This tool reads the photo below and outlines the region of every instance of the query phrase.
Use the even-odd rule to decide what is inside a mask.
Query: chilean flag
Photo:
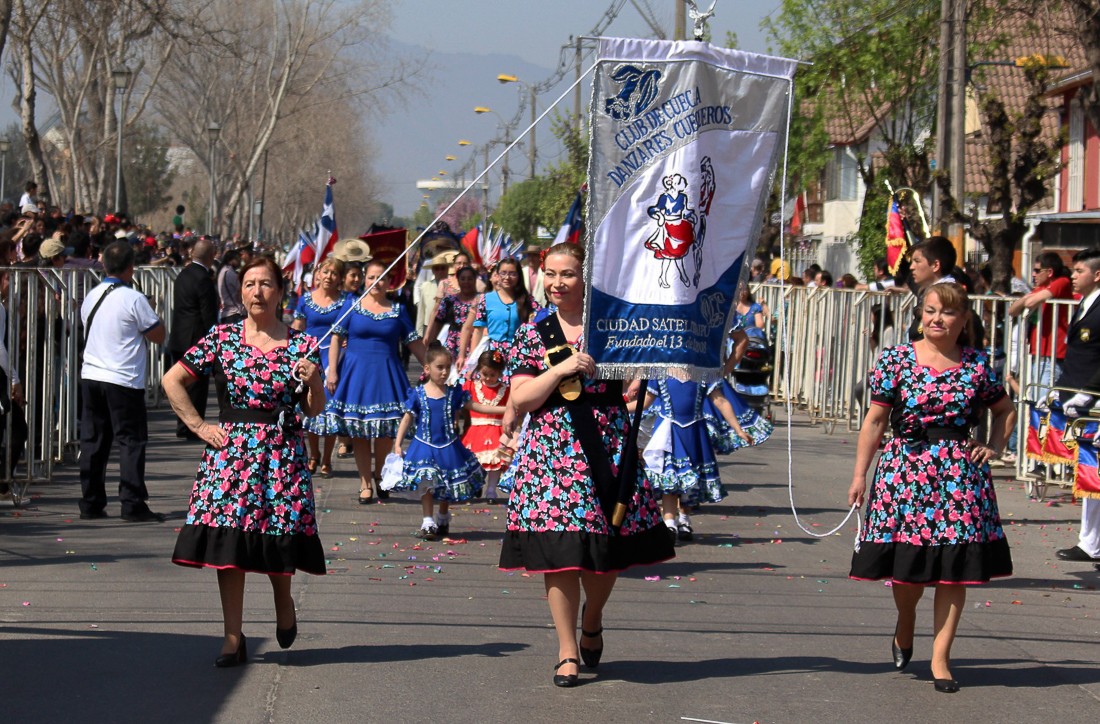
[[[565,242],[579,243],[584,230],[583,210],[582,203],[582,196],[585,186],[578,192],[567,214],[564,222],[557,234],[554,241],[554,245]]]
[[[1089,423],[1077,440],[1078,444],[1076,466],[1074,480],[1073,494],[1075,498],[1091,498],[1100,499],[1100,471],[1098,471],[1098,462],[1097,449],[1095,445],[1098,428],[1097,423]]]
[[[313,232],[301,231],[298,238],[293,247],[287,254],[282,264],[282,268],[285,274],[289,274],[296,289],[301,285],[304,268],[302,258],[307,249],[312,257],[315,241],[314,242],[316,227]]]
[[[333,199],[332,187],[336,182],[335,178],[330,177],[326,185],[325,195],[322,214],[320,220],[315,249],[320,251],[316,256],[318,264],[323,261],[333,250],[338,238]],[[313,262],[312,256],[309,260],[303,258],[303,264]]]

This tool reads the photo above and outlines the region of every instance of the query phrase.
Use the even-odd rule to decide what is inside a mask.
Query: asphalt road
[[[906,673],[893,673],[889,648],[895,615],[886,585],[846,579],[855,525],[820,540],[798,529],[788,503],[787,434],[782,424],[767,445],[723,458],[722,471],[730,496],[695,517],[696,541],[679,547],[673,562],[624,574],[607,609],[604,663],[573,690],[557,689],[550,683],[557,650],[540,578],[496,569],[504,508],[480,503],[456,507],[449,541],[422,544],[411,536],[420,519],[418,503],[407,499],[360,507],[351,460],[338,460],[336,476],[317,485],[322,537],[330,556],[327,577],[298,576],[294,584],[301,632],[293,650],[277,649],[269,587],[262,576],[249,576],[245,623],[251,661],[238,669],[218,670],[211,666],[220,646],[220,612],[214,573],[176,567],[169,560],[200,453],[198,445],[175,440],[167,411],[153,411],[148,470],[152,509],[172,515],[164,525],[120,522],[113,497],[108,521],[79,521],[75,467],[65,466],[20,509],[0,508],[0,719],[7,722],[436,722],[557,721],[878,722],[888,721],[1095,722],[1100,710],[1097,592],[1100,574],[1090,565],[1060,563],[1053,551],[1074,544],[1080,511],[1067,497],[1029,502],[1021,486],[1005,479],[997,489],[1016,564],[1016,577],[971,590],[954,653],[954,672],[964,689],[954,696],[934,693],[930,675],[931,596],[921,604],[915,658]],[[839,431],[831,435],[794,417],[794,497],[807,528],[823,532],[839,523],[854,453],[854,436]]]

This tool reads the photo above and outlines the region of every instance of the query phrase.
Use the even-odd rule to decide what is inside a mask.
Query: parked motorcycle
[[[773,370],[773,352],[761,330],[746,330],[748,341],[743,355],[732,371],[729,381],[735,392],[751,407],[768,419],[771,419],[769,402],[770,390],[770,381]]]

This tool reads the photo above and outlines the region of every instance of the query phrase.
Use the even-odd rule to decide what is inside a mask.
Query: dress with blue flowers
[[[322,340],[319,349],[322,380],[328,367],[331,338],[329,332],[339,317],[349,296],[345,291],[331,305],[323,306],[314,301],[312,291],[301,295],[293,315],[294,320],[301,320],[305,322],[305,333],[315,338]],[[339,432],[325,413],[306,419],[305,428],[308,432],[322,436],[335,436]],[[326,389],[326,413],[332,397]]]
[[[402,479],[394,490],[429,490],[436,500],[455,502],[465,501],[478,496],[484,483],[484,475],[480,464],[474,454],[463,445],[458,435],[455,422],[456,415],[469,400],[468,394],[460,387],[447,387],[445,397],[430,398],[423,386],[417,386],[405,402],[405,410],[417,417],[413,439],[405,448]]]
[[[298,569],[315,574],[325,574],[324,552],[319,539],[312,482],[306,462],[304,436],[295,409],[299,401],[292,369],[316,341],[312,336],[290,329],[287,344],[265,353],[246,342],[243,321],[235,324],[216,326],[187,353],[180,363],[194,376],[213,376],[222,415],[277,417],[279,409],[285,411],[282,422],[221,422],[227,440],[221,450],[206,446],[196,476],[185,524],[181,528],[172,558],[175,564],[196,567],[230,568],[272,574],[292,574]],[[318,363],[315,351],[308,358]]]
[[[365,309],[356,299],[349,299],[346,303],[351,310],[340,324],[333,326],[333,333],[347,339],[347,346],[339,365],[337,387],[325,413],[328,427],[352,438],[394,438],[411,388],[400,359],[399,342],[410,343],[420,338],[401,304],[393,303],[390,310],[376,314]]]
[[[539,409],[532,412],[508,475],[510,486],[506,532],[499,565],[505,570],[522,569],[541,573],[571,570],[609,572],[665,560],[675,555],[662,521],[659,499],[642,466],[638,466],[633,495],[618,533],[614,533],[599,503],[592,470],[576,435],[572,412],[554,395]],[[592,397],[591,411],[613,474],[617,476],[629,421],[622,398],[622,382],[585,379],[582,398]],[[536,377],[548,370],[545,345],[534,323],[521,325],[515,335],[509,366],[514,375]]]
[[[873,404],[890,406],[893,435],[882,450],[867,499],[866,521],[852,560],[851,578],[868,580],[891,579],[900,583],[927,584],[941,583],[976,584],[1012,574],[1012,563],[1008,543],[1002,528],[989,466],[971,462],[967,432],[977,423],[984,408],[997,402],[1006,394],[984,353],[963,347],[960,365],[941,371],[919,364],[912,344],[885,349],[868,378]]]

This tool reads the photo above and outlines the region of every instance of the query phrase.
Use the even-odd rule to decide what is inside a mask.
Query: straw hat
[[[457,252],[453,251],[445,251],[438,254],[429,261],[429,266],[433,267],[436,266],[449,266],[453,263],[456,256],[457,256]]]
[[[359,263],[368,261],[372,259],[371,251],[368,244],[360,239],[352,238],[339,240],[335,245],[333,251],[333,256],[347,263]]]

